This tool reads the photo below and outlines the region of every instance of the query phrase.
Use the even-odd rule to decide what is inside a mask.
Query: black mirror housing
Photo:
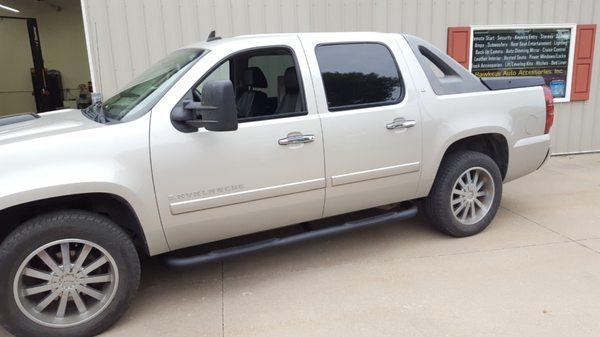
[[[207,130],[212,131],[234,131],[238,129],[237,110],[232,82],[228,80],[223,80],[219,81],[212,81],[205,84],[202,93],[202,103],[195,102],[191,99],[190,95],[186,95],[171,112],[171,121],[177,130],[188,133],[193,132],[197,132],[199,128],[203,127]]]
[[[205,128],[210,131],[234,131],[238,129],[237,109],[235,100],[235,96],[232,82],[229,80],[222,80],[218,81],[212,81],[205,84],[202,91],[202,105],[199,109],[202,119]]]

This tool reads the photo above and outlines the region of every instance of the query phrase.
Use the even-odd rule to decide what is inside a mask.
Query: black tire
[[[424,211],[427,218],[434,227],[447,234],[457,237],[464,237],[476,234],[484,230],[491,222],[495,216],[500,204],[502,193],[502,177],[499,168],[493,159],[483,153],[463,150],[465,151],[457,151],[446,156],[439,169],[433,186],[428,197],[423,201]],[[466,225],[460,222],[454,215],[451,204],[452,192],[457,179],[467,170],[476,167],[482,167],[490,173],[494,183],[494,197],[487,213],[478,221],[472,224]]]
[[[110,220],[101,215],[85,211],[70,210],[55,212],[36,217],[26,222],[11,233],[0,245],[0,301],[0,324],[8,331],[17,336],[42,336],[46,337],[61,336],[94,336],[104,331],[114,324],[126,310],[136,294],[140,279],[140,266],[138,254],[131,240],[124,231]],[[67,327],[51,327],[40,324],[24,314],[17,304],[13,288],[14,280],[22,262],[37,249],[49,243],[67,239],[85,240],[103,248],[111,256],[118,271],[118,282],[114,282],[117,286],[111,301],[95,316],[81,324]]]

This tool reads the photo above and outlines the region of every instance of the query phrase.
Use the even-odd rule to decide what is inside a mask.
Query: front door
[[[249,50],[226,55],[227,48],[211,51],[189,72],[197,74],[197,81],[187,88],[187,95],[201,101],[201,88],[207,81],[230,79],[236,89],[239,123],[239,130],[227,132],[212,132],[201,128],[197,133],[181,133],[172,126],[169,116],[174,104],[157,106],[152,112],[151,141],[152,164],[158,203],[166,235],[171,249],[175,249],[319,218],[323,211],[325,182],[322,133],[313,97],[307,97],[303,89],[310,80],[306,62],[297,56],[303,55],[299,41],[292,38],[279,41],[270,41],[271,45],[257,46]]]
[[[302,41],[307,52],[312,72],[325,141],[326,175],[328,182],[326,197],[325,216],[333,215],[414,198],[419,180],[421,160],[421,132],[419,108],[416,94],[401,54],[396,37],[384,36],[374,41],[370,35],[363,39],[358,35],[341,39],[336,35],[304,36]]]

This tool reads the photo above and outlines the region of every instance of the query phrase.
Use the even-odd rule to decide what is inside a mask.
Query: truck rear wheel
[[[140,266],[136,249],[127,234],[110,220],[98,214],[82,211],[61,211],[40,216],[28,221],[11,233],[0,246],[0,323],[10,332],[17,336],[90,336],[98,334],[112,325],[124,312],[136,293],[140,277]]]
[[[458,151],[448,155],[442,163],[431,191],[424,203],[425,212],[427,217],[436,228],[452,236],[463,237],[476,234],[484,230],[493,219],[499,207],[502,194],[502,179],[500,171],[493,159],[483,153],[472,151]]]

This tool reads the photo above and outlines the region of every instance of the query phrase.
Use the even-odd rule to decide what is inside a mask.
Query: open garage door
[[[0,116],[26,112],[42,112],[65,108],[83,107],[91,101],[89,90],[91,86],[81,7],[79,1],[55,0],[21,0],[17,1],[0,0],[0,74]]]

